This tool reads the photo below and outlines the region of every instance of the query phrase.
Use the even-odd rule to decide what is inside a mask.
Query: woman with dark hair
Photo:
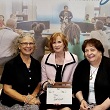
[[[73,81],[72,86],[73,84],[73,92],[79,101],[80,103],[80,110],[89,110],[87,109],[96,110],[110,110],[110,59],[104,56],[104,48],[101,42],[98,40],[94,38],[86,40],[85,40],[82,46],[82,51],[84,52],[85,58],[85,59],[80,62],[76,68],[75,73],[74,71]]]

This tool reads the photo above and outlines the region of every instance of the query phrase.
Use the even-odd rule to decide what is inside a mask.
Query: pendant
[[[89,80],[92,80],[93,78],[92,74],[91,76],[90,74]]]

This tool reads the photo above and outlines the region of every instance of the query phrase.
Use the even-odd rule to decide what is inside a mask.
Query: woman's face
[[[100,61],[101,57],[102,57],[102,53],[95,48],[94,46],[87,44],[86,48],[85,49],[85,56],[90,63]]]
[[[21,54],[26,56],[30,56],[33,52],[35,48],[35,44],[33,40],[34,39],[28,36],[25,37],[24,36],[20,43],[19,47],[20,51]]]
[[[53,45],[52,43],[53,49],[55,52],[55,53],[59,53],[64,51],[64,44],[60,36],[59,36],[55,39],[57,40],[53,40]]]

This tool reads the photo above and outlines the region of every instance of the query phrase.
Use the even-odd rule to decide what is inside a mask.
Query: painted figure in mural
[[[8,19],[6,22],[6,27],[0,30],[0,48],[1,46],[0,51],[0,74],[1,74],[5,63],[9,60],[13,58],[14,56],[14,52],[13,41],[17,38],[15,37],[19,36],[19,34],[13,31],[16,29],[16,25],[17,25],[16,21],[15,21],[12,19]]]
[[[61,33],[55,33],[50,37],[49,44],[49,48],[51,52],[51,53],[44,55],[44,56],[41,63],[42,69],[42,85],[44,90],[46,89],[47,85],[47,84],[51,84],[54,85],[56,81],[57,82],[72,82],[74,71],[78,63],[78,59],[76,55],[72,53],[70,53],[67,49],[68,43],[66,39],[66,36]],[[41,100],[41,106],[42,104],[45,108],[45,106],[50,110],[50,109],[52,110],[56,109],[54,110],[72,110],[70,109],[71,105],[55,105],[49,104],[45,105],[46,103],[46,92],[42,94],[40,98]],[[44,108],[40,109],[43,110],[43,109]],[[44,100],[45,98],[45,102]]]
[[[104,47],[105,53],[104,51],[104,55],[108,57],[109,56],[108,51],[109,46],[108,37],[105,31],[103,31],[104,24],[103,23],[101,20],[99,20],[95,23],[94,28],[96,30],[92,31],[91,30],[90,37],[91,38],[95,38],[101,41]]]
[[[106,26],[110,27],[110,16],[107,16],[105,24]]]
[[[48,38],[46,37],[42,37],[42,32],[45,28],[45,25],[42,23],[38,23],[36,22],[32,24],[32,28],[34,31],[34,37],[36,41],[37,47],[32,56],[36,59],[40,61],[41,61],[42,58],[45,53],[45,47],[48,47]]]
[[[91,22],[89,16],[89,14],[86,14],[85,17],[84,22],[89,23]]]
[[[2,15],[0,15],[0,29],[4,28],[5,26],[4,20],[4,16]]]
[[[73,92],[78,99],[80,103],[80,110],[110,110],[110,59],[104,56],[104,48],[100,40],[94,39],[96,38],[93,38],[85,40],[82,46],[82,51],[84,52],[85,58],[85,59],[80,62],[76,68],[73,77]]]
[[[64,8],[64,10],[60,12],[59,16],[61,24],[61,31],[63,32],[65,27],[70,23],[72,18],[73,18],[72,12],[68,10],[68,6],[65,5]]]
[[[10,18],[15,20],[16,22],[17,20],[17,18],[16,13],[12,13],[10,16]]]
[[[91,21],[91,23],[95,24],[96,23],[96,19],[94,18],[92,18]]]
[[[68,41],[73,45],[80,43],[80,27],[76,24],[72,22],[66,26],[64,30],[64,33],[67,37]]]
[[[69,52],[76,54],[78,56],[78,60],[80,61],[84,59],[83,52],[81,50],[81,46],[84,38],[85,37],[80,35],[81,31],[79,26],[73,22],[70,23],[70,24],[65,27],[64,31],[64,35],[66,35],[68,40],[68,48]]]
[[[21,35],[18,37],[17,38],[14,46],[16,50],[17,56],[12,59],[5,64],[3,73],[1,79],[1,83],[3,84],[3,88],[1,94],[1,102],[0,106],[2,109],[3,110],[39,110],[39,106],[40,102],[39,98],[37,98],[37,94],[38,94],[40,89],[41,73],[41,66],[39,62],[40,61],[35,60],[31,55],[35,49],[35,40],[33,36],[29,34],[23,34],[25,35]]]

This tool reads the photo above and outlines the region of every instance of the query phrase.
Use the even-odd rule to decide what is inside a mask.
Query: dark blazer
[[[100,104],[104,102],[109,96],[110,99],[110,59],[104,56],[103,56],[100,64],[99,67],[96,77],[94,85],[95,92],[96,104]],[[73,83],[72,84],[73,88],[73,92],[75,95],[78,91],[82,91],[83,96],[86,101],[88,100],[89,90],[89,83],[90,67],[90,63],[86,60],[88,59],[84,59],[84,60],[80,62],[76,68],[73,79]]]

